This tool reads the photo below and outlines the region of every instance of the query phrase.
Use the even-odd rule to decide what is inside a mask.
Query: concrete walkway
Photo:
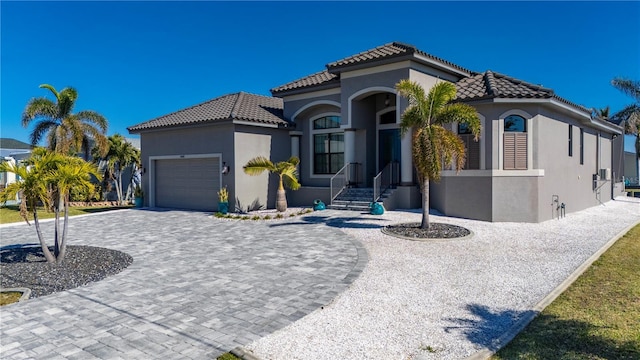
[[[134,258],[133,264],[119,274],[83,287],[0,308],[0,357],[4,359],[131,359],[138,358],[193,359],[213,358],[238,346],[245,345],[289,324],[331,301],[359,276],[367,261],[367,253],[360,243],[340,230],[311,221],[299,226],[272,226],[279,222],[227,221],[212,219],[205,213],[177,211],[124,210],[70,219],[69,244],[105,247],[125,252]],[[37,242],[34,228],[22,224],[0,227],[0,246]],[[42,224],[50,240],[51,222]]]

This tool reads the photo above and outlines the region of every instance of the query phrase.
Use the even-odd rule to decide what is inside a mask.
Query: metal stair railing
[[[373,179],[373,202],[378,201],[384,192],[391,187],[396,186],[399,182],[399,162],[392,161],[387,164]]]
[[[338,195],[349,185],[350,173],[351,168],[353,164],[349,163],[343,166],[335,175],[331,177],[330,182],[330,190],[331,200],[330,202],[333,206],[333,202]]]

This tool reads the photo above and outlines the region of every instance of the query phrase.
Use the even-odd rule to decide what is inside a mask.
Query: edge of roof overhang
[[[276,91],[270,90],[273,97],[281,98],[287,96],[310,92],[323,90],[336,88],[340,88],[340,79],[336,78],[324,83],[320,84],[306,86],[293,89]]]
[[[593,118],[589,112],[566,103],[554,97],[550,98],[507,98],[486,97],[478,98],[458,101],[469,104],[502,103],[529,103],[546,104],[558,107],[566,110],[580,117],[581,122],[591,127],[609,132],[615,134],[620,135],[623,131],[622,127],[606,121]]]

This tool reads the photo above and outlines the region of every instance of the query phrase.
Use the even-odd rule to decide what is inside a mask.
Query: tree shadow
[[[296,225],[323,224],[329,226],[339,228],[371,229],[379,229],[385,226],[387,224],[374,224],[363,222],[361,217],[340,217],[316,215],[301,216],[297,221],[291,222],[276,223],[268,225],[271,227],[287,226]],[[384,221],[384,219],[374,218],[367,218],[366,221]],[[367,212],[362,214],[368,214]]]
[[[12,245],[4,246],[0,248],[0,263],[7,264],[33,262],[46,262],[42,249],[39,245],[33,244],[16,244]],[[49,250],[53,251],[52,246]]]
[[[498,311],[493,311],[487,306],[476,304],[471,304],[466,306],[472,316],[468,318],[454,318],[446,319],[457,325],[444,328],[446,332],[451,332],[457,330],[462,332],[468,340],[492,351],[496,351],[508,344],[508,346],[498,352],[498,358],[521,358],[523,354],[527,354],[528,358],[553,359],[569,358],[576,359],[589,359],[593,358],[610,359],[640,359],[640,341],[615,341],[598,335],[594,332],[603,327],[582,321],[561,319],[554,315],[541,314],[536,317],[537,312],[531,310],[525,311],[510,310]],[[529,319],[534,319],[512,340],[507,333]]]

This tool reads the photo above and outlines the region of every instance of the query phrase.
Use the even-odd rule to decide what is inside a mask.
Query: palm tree
[[[140,162],[140,152],[120,134],[116,134],[108,137],[108,149],[107,153],[101,156],[99,148],[95,147],[92,152],[94,159],[98,164],[101,160],[105,161],[105,165],[103,173],[104,177],[115,182],[119,205],[122,205],[124,197],[122,182],[122,175],[127,168],[131,168],[131,172],[135,171]]]
[[[243,168],[245,173],[249,175],[256,176],[262,174],[265,170],[278,175],[279,177],[279,186],[277,191],[276,204],[276,208],[278,212],[284,212],[287,208],[286,194],[285,193],[284,185],[293,190],[297,190],[301,186],[297,178],[297,166],[299,163],[299,158],[293,156],[286,161],[282,161],[275,164],[265,157],[260,156],[250,160]]]
[[[107,152],[107,140],[105,135],[108,124],[106,119],[97,112],[88,110],[72,113],[78,96],[77,92],[74,88],[68,87],[58,92],[52,85],[43,84],[39,87],[47,89],[55,96],[55,102],[43,97],[30,99],[22,115],[22,126],[27,127],[32,121],[37,120],[34,128],[30,135],[31,144],[36,146],[43,137],[47,138],[48,148],[59,153],[68,154],[83,151],[86,159],[90,149],[90,142],[94,141],[96,145],[103,152]]]
[[[430,225],[429,220],[429,180],[439,181],[443,164],[450,164],[455,159],[455,170],[461,170],[465,163],[466,156],[464,143],[455,133],[447,129],[442,125],[454,122],[466,124],[477,141],[480,131],[480,120],[475,109],[467,104],[451,102],[456,98],[456,88],[454,84],[447,82],[440,82],[433,86],[427,95],[420,84],[407,79],[399,82],[396,86],[397,91],[409,100],[409,105],[402,115],[400,126],[403,135],[412,130],[412,158],[420,182],[423,199],[421,229],[428,229]]]
[[[603,118],[601,119],[608,120],[610,116],[610,106],[606,106],[605,108],[599,108],[601,109],[593,108],[592,110],[592,114],[596,117]]]
[[[23,164],[13,164],[7,162],[0,164],[0,171],[15,173],[18,177],[17,181],[7,186],[0,194],[0,201],[5,201],[11,198],[15,198],[16,194],[22,193],[22,201],[20,205],[20,212],[25,221],[29,223],[27,213],[31,212],[33,216],[37,235],[45,258],[50,263],[60,263],[64,260],[66,249],[66,238],[68,227],[68,206],[72,189],[92,189],[93,185],[90,181],[90,175],[99,177],[96,167],[77,157],[59,154],[43,148],[36,148],[29,159]],[[54,233],[54,252],[51,253],[41,232],[38,215],[38,206],[41,204],[55,212]],[[60,233],[60,212],[64,208],[64,225]]]
[[[619,124],[624,122],[624,129],[626,134],[636,134],[636,140],[635,144],[636,152],[636,156],[640,159],[640,81],[636,81],[622,78],[614,78],[612,81],[612,85],[617,89],[633,98],[634,102],[616,113],[611,118],[612,121]]]

